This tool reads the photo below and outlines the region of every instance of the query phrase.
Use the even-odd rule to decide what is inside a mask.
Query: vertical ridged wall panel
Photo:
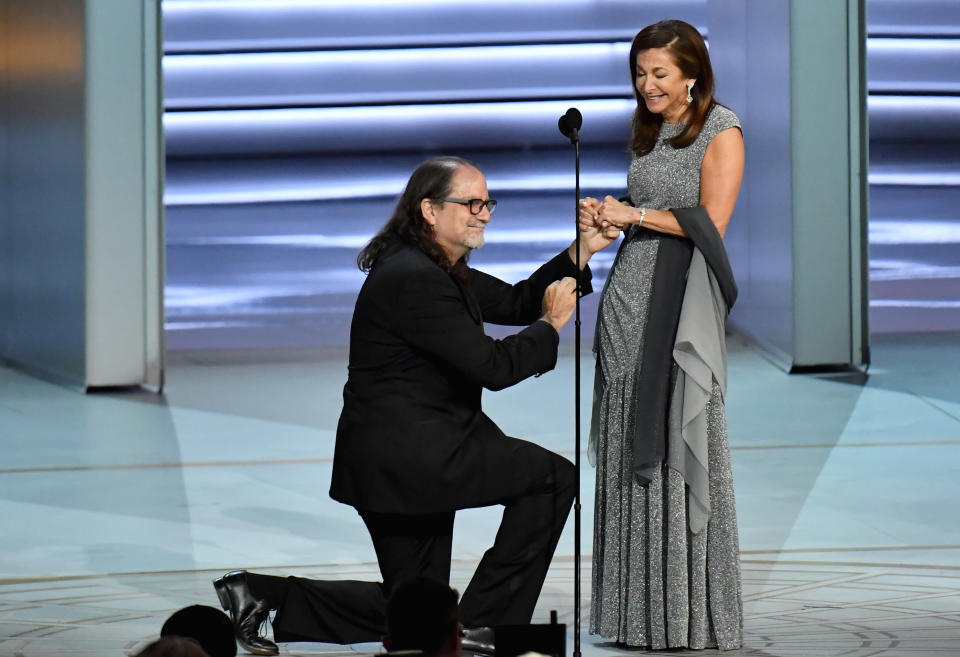
[[[357,250],[386,217],[410,170],[428,155],[451,152],[474,158],[488,174],[491,190],[503,203],[474,261],[507,278],[515,278],[570,237],[566,222],[573,179],[569,148],[556,130],[556,117],[573,104],[583,110],[583,183],[585,193],[618,193],[625,187],[626,141],[633,100],[625,58],[630,39],[641,26],[667,16],[685,19],[706,32],[705,0],[508,1],[323,3],[237,0],[164,0],[168,238],[167,322],[170,348],[301,346],[345,342],[350,306],[362,279],[352,263]],[[960,4],[952,0],[868,0],[871,167],[871,269],[874,330],[951,327],[960,264],[943,244],[957,232],[950,206],[959,200],[955,157],[960,121]],[[595,266],[601,279],[610,260],[601,256]]]

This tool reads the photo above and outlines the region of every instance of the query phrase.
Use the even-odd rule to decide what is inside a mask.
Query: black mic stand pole
[[[574,639],[573,657],[581,657],[580,643],[581,623],[581,529],[580,456],[581,452],[580,383],[580,364],[581,332],[580,305],[581,290],[578,277],[575,306],[575,343],[574,347],[575,393],[575,464],[577,485],[574,509],[575,525],[574,554]],[[575,149],[575,181],[574,212],[576,239],[576,268],[580,271],[580,254],[581,232],[579,228],[580,170],[580,144],[578,135],[575,129],[573,142]]]
[[[575,148],[575,190],[574,199],[575,263],[578,273],[576,289],[575,310],[574,376],[575,392],[574,414],[575,418],[575,448],[576,494],[574,506],[574,640],[573,657],[581,657],[580,637],[581,633],[581,518],[580,471],[581,437],[580,406],[580,350],[581,332],[580,307],[581,287],[579,277],[581,263],[580,259],[581,233],[579,225],[580,173],[580,151],[579,130],[582,125],[582,114],[575,108],[571,108],[557,121],[561,133],[568,137]]]

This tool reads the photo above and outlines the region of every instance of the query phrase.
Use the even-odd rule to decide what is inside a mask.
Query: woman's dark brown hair
[[[429,159],[418,166],[411,176],[390,218],[383,227],[360,252],[357,259],[358,267],[368,273],[376,264],[379,259],[391,246],[399,243],[417,246],[445,270],[457,275],[465,265],[462,260],[452,267],[445,253],[435,239],[433,227],[424,219],[420,203],[424,199],[440,199],[450,195],[453,177],[460,167],[478,168],[474,164],[463,158],[451,156],[441,156]]]
[[[669,141],[674,148],[683,148],[690,145],[701,132],[710,108],[714,105],[714,77],[707,48],[701,35],[693,26],[681,20],[666,20],[646,27],[637,34],[632,43],[629,58],[631,77],[637,102],[632,124],[633,128],[630,149],[636,155],[648,154],[655,144],[664,118],[648,110],[640,92],[636,86],[637,56],[641,51],[663,47],[672,57],[675,63],[686,78],[695,79],[696,83],[691,91],[693,99],[685,115],[686,125],[682,131]]]

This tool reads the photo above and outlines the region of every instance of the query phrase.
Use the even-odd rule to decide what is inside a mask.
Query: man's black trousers
[[[485,554],[460,600],[460,620],[465,627],[474,627],[529,623],[554,552],[576,493],[576,478],[573,465],[563,457],[530,442],[502,436],[494,440],[480,441],[476,448],[485,450],[476,467],[463,481],[466,490],[477,492],[475,507],[503,504],[504,514],[493,546]],[[285,578],[248,573],[248,580],[253,596],[267,600],[277,612],[273,622],[274,637],[277,642],[304,641],[348,643],[379,641],[386,631],[385,608],[388,595],[398,583],[416,576],[429,576],[444,582],[449,582],[454,511],[425,515],[382,514],[359,510],[374,543],[383,582],[325,581],[293,577]]]

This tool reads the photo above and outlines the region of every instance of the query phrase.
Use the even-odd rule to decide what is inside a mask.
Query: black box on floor
[[[535,652],[554,657],[566,657],[566,624],[551,623],[549,624],[512,625],[499,625],[495,627],[495,643],[496,657],[516,657],[528,652]]]

